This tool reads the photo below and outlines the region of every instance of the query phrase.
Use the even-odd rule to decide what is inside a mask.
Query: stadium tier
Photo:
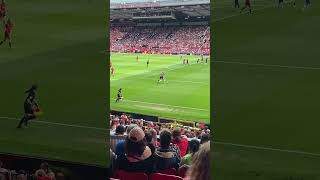
[[[205,55],[210,55],[210,28],[209,24],[210,18],[210,1],[206,0],[195,1],[187,0],[182,1],[178,0],[169,1],[165,0],[160,0],[156,1],[131,1],[111,2],[111,15],[110,19],[111,23],[110,36],[111,52],[132,53],[163,54],[182,54]]]
[[[152,54],[190,54],[203,55],[201,54],[210,55],[210,30],[209,26],[204,25],[196,26],[152,26],[134,26],[116,25],[111,26],[111,36],[110,40],[112,52],[120,52],[131,53],[136,52]]]

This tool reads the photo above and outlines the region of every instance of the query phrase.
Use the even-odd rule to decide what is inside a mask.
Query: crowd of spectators
[[[148,174],[159,172],[162,173],[169,169],[176,169],[177,171],[181,168],[186,168],[188,170],[184,177],[188,180],[205,180],[209,179],[209,166],[210,136],[210,131],[206,125],[197,124],[197,127],[189,127],[171,123],[165,124],[146,121],[142,119],[133,119],[124,114],[119,117],[110,114],[111,136],[111,145],[110,154],[113,160],[112,167],[114,173],[120,170],[128,172],[142,172]]]
[[[59,172],[55,173],[49,168],[49,164],[45,162],[41,163],[39,169],[31,173],[24,170],[17,170],[11,169],[4,164],[4,163],[0,161],[0,180],[65,180],[63,173]]]
[[[209,55],[210,53],[210,30],[209,26],[202,25],[200,26],[191,25],[179,26],[134,26],[130,25],[126,26],[122,25],[112,25],[110,32],[110,36],[111,52],[119,52],[130,53],[135,52],[153,54],[193,54],[200,55],[204,54]]]

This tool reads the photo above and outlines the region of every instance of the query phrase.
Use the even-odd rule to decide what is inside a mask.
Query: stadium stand
[[[137,176],[145,178],[147,174],[147,179],[161,179],[172,178],[177,179],[185,178],[188,170],[192,165],[192,159],[199,150],[200,142],[203,144],[210,143],[210,131],[207,125],[196,124],[196,127],[190,127],[175,123],[163,123],[146,121],[142,119],[134,119],[128,114],[122,114],[121,116],[115,115],[110,115],[111,139],[111,143],[110,154],[114,160],[112,166],[114,178],[124,180],[130,180]],[[169,136],[171,142],[167,150],[165,156],[160,156],[168,158],[160,160],[157,153],[161,152],[163,140],[162,137],[162,132],[165,130],[170,132],[165,134],[166,138]],[[178,143],[183,141],[181,139],[187,139],[187,151],[185,154],[181,155]],[[146,134],[150,135],[149,141],[156,150],[153,154],[149,149],[150,145],[147,141]],[[169,164],[174,163],[171,167],[160,169],[164,166],[162,164]],[[172,161],[173,154],[177,153],[178,159]],[[154,173],[170,175],[172,176],[153,175]],[[153,133],[155,133],[155,139],[151,138]],[[130,149],[131,145],[135,150]],[[162,165],[158,167],[159,162]],[[130,138],[134,137],[134,141]],[[199,142],[195,144],[193,141]],[[139,154],[139,148],[141,152]],[[177,162],[177,166],[174,165]],[[185,163],[190,161],[190,163]]]
[[[111,51],[114,52],[131,53],[135,52],[153,54],[191,54],[200,55],[204,54],[208,55],[210,52],[210,30],[209,26],[135,26],[113,25],[111,28],[111,36],[110,40],[111,46]]]

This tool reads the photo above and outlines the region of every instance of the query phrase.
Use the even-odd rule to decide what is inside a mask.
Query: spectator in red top
[[[179,147],[180,151],[181,158],[182,158],[186,155],[188,146],[188,139],[184,137],[181,136],[181,128],[177,128],[179,127],[175,128],[174,128],[172,132],[172,136],[173,138],[172,143],[177,145]]]
[[[126,125],[127,123],[128,117],[124,114],[121,115],[121,119]]]

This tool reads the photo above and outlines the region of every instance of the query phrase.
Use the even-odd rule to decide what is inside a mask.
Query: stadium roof
[[[117,20],[122,19],[127,20],[140,19],[144,18],[145,19],[161,19],[169,18],[177,20],[182,20],[190,18],[206,18],[210,16],[210,1],[208,0],[165,0],[156,1],[144,0],[125,0],[127,3],[111,3],[111,20]],[[171,13],[171,16],[168,16],[168,13]]]

